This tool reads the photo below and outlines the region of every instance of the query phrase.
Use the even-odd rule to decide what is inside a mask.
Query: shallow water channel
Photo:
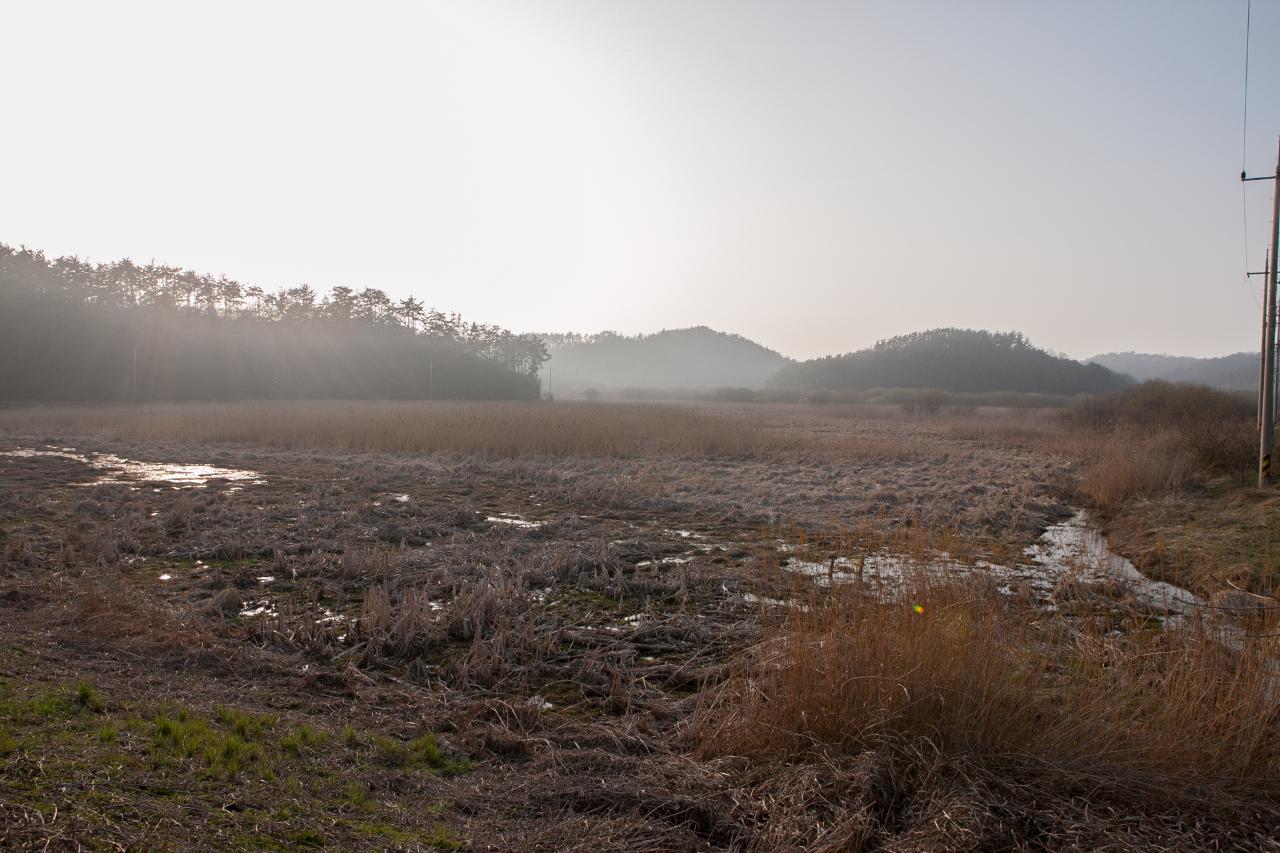
[[[1052,593],[1066,581],[1089,583],[1120,582],[1138,604],[1174,618],[1202,610],[1207,602],[1187,590],[1146,577],[1129,560],[1111,551],[1107,542],[1084,510],[1078,510],[1070,519],[1051,526],[1023,553],[1029,560],[1008,566],[980,560],[970,566],[940,552],[924,563],[885,550],[856,557],[838,557],[821,563],[790,556],[781,568],[810,576],[820,585],[860,582],[890,595],[900,589],[904,580],[920,573],[956,577],[987,577],[995,580],[1003,594],[1031,595],[1042,606],[1053,610]]]

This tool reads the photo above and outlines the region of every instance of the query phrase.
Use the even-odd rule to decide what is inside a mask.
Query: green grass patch
[[[0,719],[21,725],[58,720],[67,720],[86,713],[101,713],[104,709],[104,702],[100,694],[86,681],[81,681],[74,685],[41,691],[29,696],[6,695],[0,702]]]
[[[280,739],[280,748],[296,756],[307,749],[323,745],[329,737],[328,733],[317,730],[308,725],[303,724],[294,731]]]
[[[42,809],[59,797],[59,807],[89,828],[112,825],[111,814],[128,813],[137,826],[159,824],[176,809],[209,815],[209,846],[256,850],[339,849],[455,849],[461,845],[442,824],[443,813],[422,804],[422,785],[435,784],[414,774],[448,774],[466,769],[470,763],[450,757],[433,732],[403,740],[351,727],[330,731],[308,723],[286,724],[279,717],[223,706],[204,711],[179,705],[138,705],[114,701],[88,684],[40,685],[0,684],[0,775],[11,781],[10,795],[27,809]],[[180,829],[159,831],[154,846],[169,850],[191,842]],[[221,810],[221,804],[242,803],[243,809]],[[67,779],[77,780],[77,785],[64,791]],[[365,822],[354,827],[347,819]]]
[[[368,789],[365,784],[353,781],[348,783],[344,786],[341,803],[361,811],[367,811],[373,809],[373,804],[370,798]]]
[[[268,732],[276,726],[277,721],[276,717],[269,715],[254,715],[224,706],[216,706],[213,716],[218,725],[247,741],[262,741]]]
[[[405,829],[389,823],[366,821],[351,822],[351,827],[363,835],[385,839],[397,845],[408,847],[425,846],[440,850],[460,850],[463,844],[444,826],[438,825],[426,830]]]
[[[275,725],[275,717],[254,715],[223,707],[215,708],[212,721],[192,715],[187,709],[159,713],[154,719],[151,737],[152,757],[162,764],[166,759],[187,760],[199,758],[212,776],[232,779],[251,768],[261,770],[269,777],[273,775],[265,742],[266,735]]]
[[[379,735],[373,736],[372,743],[376,753],[382,762],[396,768],[431,769],[446,773],[458,772],[469,767],[469,762],[455,762],[443,754],[436,735],[432,733],[426,733],[410,741],[402,741]]]
[[[73,701],[78,709],[98,713],[102,711],[104,707],[102,698],[89,682],[82,680],[75,687]]]

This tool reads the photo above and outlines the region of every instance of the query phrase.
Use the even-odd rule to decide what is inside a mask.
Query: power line
[[[1251,21],[1251,10],[1252,0],[1247,0],[1246,15],[1246,31],[1245,36],[1243,98],[1242,121],[1242,152],[1241,169],[1242,173],[1246,171],[1247,139],[1248,98]]]
[[[1243,80],[1241,173],[1243,250],[1244,273],[1256,302],[1258,301],[1257,294],[1248,275],[1249,262],[1248,198],[1243,180],[1247,169],[1247,134],[1248,100],[1251,30],[1251,12],[1252,0],[1246,0],[1246,23]]]

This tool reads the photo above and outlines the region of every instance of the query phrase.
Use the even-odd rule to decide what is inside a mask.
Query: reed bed
[[[916,444],[903,438],[860,436],[845,430],[798,431],[787,413],[760,408],[634,403],[377,402],[301,401],[224,404],[172,404],[123,407],[36,407],[0,411],[0,435],[95,435],[118,441],[216,443],[292,449],[403,453],[449,453],[504,457],[611,457],[676,456],[822,459],[902,458],[920,455]]]

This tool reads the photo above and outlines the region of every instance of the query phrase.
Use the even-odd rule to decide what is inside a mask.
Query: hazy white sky
[[[941,325],[1024,330],[1036,343],[1080,357],[1118,348],[1212,356],[1257,346],[1257,286],[1245,282],[1242,206],[1248,208],[1250,265],[1260,270],[1269,231],[1270,183],[1239,184],[1245,2],[747,2],[743,0],[470,0],[392,3],[80,3],[4,0],[0,42],[2,84],[0,241],[104,260],[127,256],[221,273],[265,286],[371,286],[518,330],[645,331],[699,324],[741,333],[798,358],[851,350],[892,334]],[[1254,0],[1247,168],[1257,175],[1273,171],[1280,109],[1280,0]]]

